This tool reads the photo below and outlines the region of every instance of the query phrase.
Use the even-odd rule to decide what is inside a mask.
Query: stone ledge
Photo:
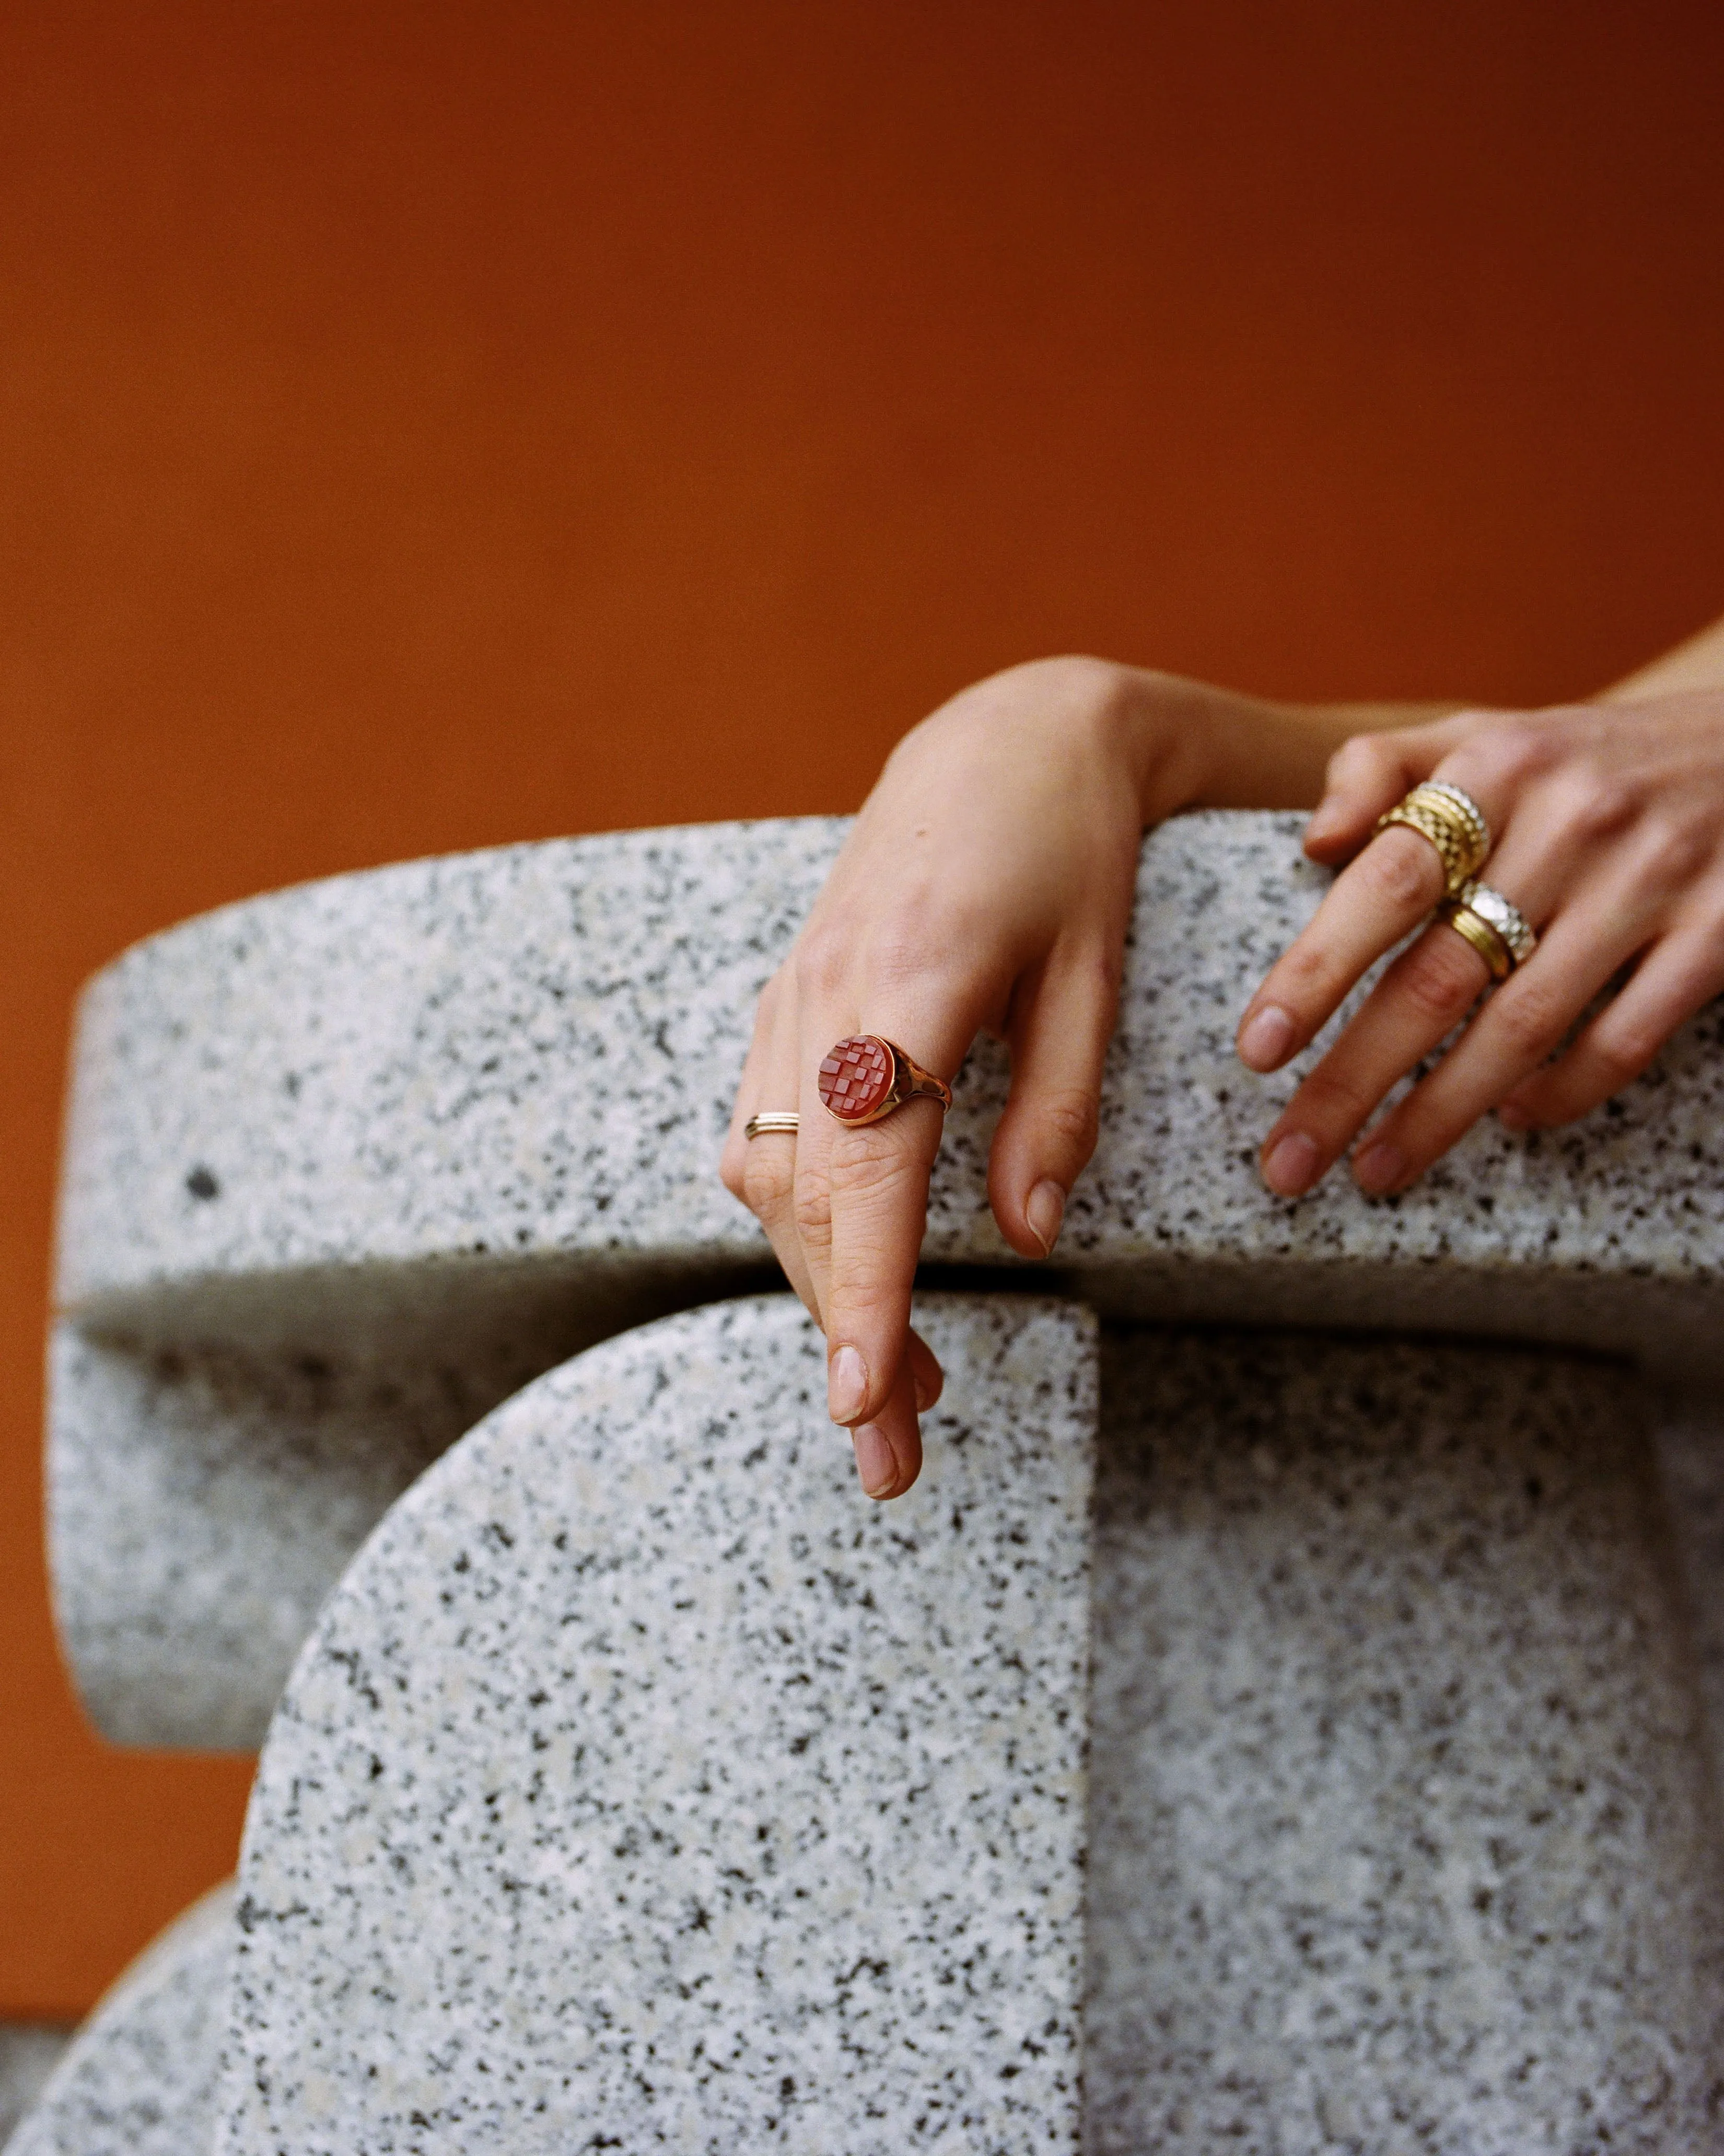
[[[351,1332],[356,1307],[411,1308],[432,1265],[494,1275],[505,1298],[577,1280],[643,1313],[678,1266],[703,1269],[703,1288],[749,1286],[767,1255],[757,1232],[713,1176],[757,992],[792,941],[846,828],[831,819],[621,834],[406,865],[276,893],[199,919],[136,947],[90,985],[80,1025],[60,1229],[59,1299],[89,1330],[136,1335]],[[1212,812],[1176,819],[1147,839],[1095,1159],[1072,1195],[1056,1278],[1138,1316],[1239,1316],[1257,1276],[1281,1281],[1277,1317],[1316,1306],[1346,1325],[1491,1332],[1713,1358],[1724,1335],[1724,1168],[1717,1010],[1702,1014],[1619,1101],[1568,1132],[1521,1138],[1482,1125],[1418,1189],[1388,1204],[1365,1201],[1342,1175],[1296,1204],[1269,1198],[1255,1177],[1255,1146],[1297,1075],[1255,1078],[1231,1055],[1234,1023],[1260,973],[1309,917],[1328,879],[1299,855],[1297,816]],[[926,1258],[934,1265],[1024,1269],[1005,1248],[985,1208],[986,1147],[1004,1091],[1003,1057],[984,1045],[962,1073],[932,1190]]]

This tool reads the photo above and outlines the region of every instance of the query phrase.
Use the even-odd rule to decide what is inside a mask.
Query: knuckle
[[[779,1141],[752,1143],[740,1176],[741,1188],[735,1192],[762,1221],[775,1221],[783,1217],[790,1206],[794,1194],[794,1171],[788,1148]]]
[[[1639,1075],[1654,1060],[1663,1044],[1663,1036],[1653,1028],[1630,1021],[1602,1022],[1590,1044],[1590,1059],[1597,1067],[1598,1075],[1614,1092]]]
[[[1483,963],[1457,935],[1451,934],[1425,937],[1397,963],[1389,978],[1394,991],[1424,1016],[1448,1026],[1462,1018],[1479,995],[1484,971]]]
[[[1372,1087],[1362,1077],[1351,1075],[1345,1066],[1333,1067],[1321,1064],[1306,1079],[1299,1096],[1303,1107],[1313,1111],[1311,1119],[1321,1130],[1331,1133],[1347,1132],[1362,1124],[1378,1100],[1380,1089]]]
[[[1351,737],[1333,752],[1327,762],[1326,777],[1331,787],[1350,786],[1368,783],[1376,778],[1388,758],[1389,751],[1384,736],[1366,733]]]
[[[1659,880],[1667,889],[1682,888],[1697,880],[1711,865],[1718,846],[1717,831],[1709,817],[1666,814],[1652,820],[1648,831],[1650,854]]]
[[[1348,978],[1322,932],[1321,923],[1314,923],[1283,953],[1264,983],[1260,994],[1270,999],[1286,1002],[1307,1013],[1334,998],[1348,983]]]
[[[792,960],[798,991],[818,998],[832,997],[841,988],[851,961],[852,940],[837,924],[824,922],[808,927],[799,940]]]
[[[793,1191],[792,1214],[795,1229],[804,1247],[818,1254],[830,1249],[832,1214],[830,1187],[825,1179],[805,1176],[798,1178]]]
[[[1549,729],[1519,716],[1495,716],[1467,744],[1467,764],[1487,792],[1513,789],[1549,765],[1557,747]],[[1475,789],[1465,776],[1455,781],[1470,792]]]
[[[1070,1087],[1050,1091],[1037,1101],[1037,1112],[1044,1129],[1063,1148],[1086,1161],[1095,1147],[1099,1122],[1099,1096],[1092,1088]]]
[[[1419,834],[1402,829],[1392,829],[1381,834],[1362,854],[1349,872],[1367,896],[1402,914],[1415,915],[1428,909],[1442,891],[1443,875],[1440,860],[1431,844]]]
[[[926,1168],[907,1151],[901,1141],[882,1123],[848,1134],[846,1141],[834,1147],[829,1165],[829,1184],[832,1200],[854,1204],[888,1200],[926,1179]]]
[[[1570,776],[1562,804],[1562,820],[1583,839],[1598,840],[1617,834],[1633,821],[1641,805],[1637,790],[1619,774],[1607,770],[1598,760],[1589,757],[1581,760]]]
[[[1540,1060],[1558,1045],[1567,1030],[1573,1013],[1547,989],[1542,987],[1535,973],[1518,975],[1498,992],[1491,1008],[1492,1027],[1526,1060]]]
[[[951,934],[934,940],[925,921],[918,922],[894,915],[873,925],[859,952],[870,993],[890,993],[925,978],[937,964],[936,950],[968,947],[971,939],[965,923],[952,922]]]

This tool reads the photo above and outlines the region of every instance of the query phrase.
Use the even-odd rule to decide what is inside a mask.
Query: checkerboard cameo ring
[[[823,1105],[840,1122],[854,1127],[878,1122],[914,1097],[932,1098],[945,1110],[952,1103],[950,1086],[916,1063],[900,1047],[880,1036],[864,1034],[837,1041],[819,1065],[817,1084]]]

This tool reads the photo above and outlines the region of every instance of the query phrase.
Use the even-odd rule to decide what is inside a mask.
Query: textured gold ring
[[[1504,894],[1488,886],[1469,880],[1461,891],[1439,905],[1438,913],[1476,949],[1489,966],[1493,981],[1501,982],[1535,952],[1538,938],[1523,914]]]
[[[1488,857],[1491,844],[1489,824],[1477,803],[1461,789],[1445,782],[1430,781],[1419,784],[1378,820],[1373,836],[1398,824],[1414,829],[1434,845],[1443,863],[1447,895],[1453,898],[1475,875]]]
[[[762,1111],[751,1116],[745,1125],[745,1138],[751,1141],[762,1134],[777,1133],[796,1134],[799,1128],[799,1113],[789,1111]]]

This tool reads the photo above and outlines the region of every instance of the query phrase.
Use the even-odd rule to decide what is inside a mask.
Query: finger
[[[1314,1186],[1362,1128],[1391,1089],[1467,1016],[1490,978],[1486,963],[1455,929],[1439,921],[1396,958],[1340,1038],[1301,1086],[1264,1142],[1260,1157],[1265,1183],[1279,1195],[1298,1196]],[[1548,920],[1576,870],[1572,853],[1542,824],[1524,832],[1517,824],[1506,836],[1498,855],[1501,886],[1535,924]],[[1552,970],[1540,951],[1538,994]],[[1509,1008],[1526,998],[1527,973]],[[1619,906],[1615,926],[1620,932],[1628,919]],[[1644,927],[1631,932],[1644,941]]]
[[[762,1111],[784,1108],[797,1101],[798,1092],[798,1029],[794,983],[779,983],[769,1005],[763,998],[762,1014],[745,1070],[726,1150],[727,1163],[731,1144],[741,1147],[738,1194],[763,1225],[788,1281],[818,1323],[823,1317],[813,1277],[798,1231],[795,1214],[796,1168],[800,1133],[767,1132],[749,1139],[744,1133],[747,1118]]]
[[[1236,1052],[1249,1068],[1263,1073],[1275,1070],[1311,1040],[1367,968],[1428,915],[1446,888],[1443,862],[1430,842],[1405,827],[1394,827],[1374,838],[1342,874],[1306,928],[1275,963],[1248,1006],[1239,1027]]]
[[[1368,968],[1415,927],[1445,891],[1444,861],[1431,841],[1405,826],[1394,826],[1369,839],[1324,899],[1312,921],[1268,974],[1242,1017],[1236,1043],[1241,1061],[1260,1073],[1275,1070],[1311,1040]],[[1466,738],[1428,775],[1459,788],[1477,803],[1492,831],[1501,831],[1528,761],[1519,735],[1506,729]],[[1422,729],[1436,741],[1448,728]],[[1383,802],[1391,807],[1406,788]]]
[[[1678,931],[1653,947],[1619,995],[1589,1024],[1562,1056],[1515,1086],[1498,1109],[1500,1120],[1509,1128],[1519,1130],[1562,1124],[1590,1112],[1645,1070],[1675,1030],[1724,989],[1724,921],[1708,927]]]
[[[922,1461],[921,1438],[916,1415],[909,1357],[906,1358],[880,1413],[851,1430],[859,1478],[867,1496],[882,1502],[905,1493],[917,1478]]]
[[[799,1133],[767,1132],[749,1139],[745,1134],[748,1117],[798,1097],[798,1055],[794,984],[782,984],[769,1003],[765,999],[733,1116],[730,1141],[741,1149],[741,1170],[731,1187],[762,1221],[789,1281],[818,1323],[823,1323],[823,1312],[796,1223],[795,1188]],[[943,1371],[926,1343],[912,1331],[907,1337],[911,1399],[917,1411],[934,1405],[943,1390]]]
[[[1394,962],[1345,1032],[1301,1086],[1262,1143],[1259,1161],[1264,1182],[1277,1195],[1296,1198],[1315,1186],[1366,1123],[1383,1098],[1405,1072],[1439,1045],[1471,1009],[1490,978],[1485,960],[1453,928],[1437,923]]]
[[[1071,1186],[1095,1151],[1103,1062],[1117,1011],[1118,970],[1103,946],[1066,955],[1057,951],[1019,988],[1008,1024],[1013,1070],[1009,1096],[991,1148],[988,1181],[991,1207],[1006,1241],[1025,1257],[1046,1257],[1054,1248]]]
[[[1549,928],[1535,955],[1506,981],[1436,1070],[1414,1089],[1367,1137],[1353,1163],[1360,1187],[1373,1195],[1389,1194],[1416,1179],[1478,1120],[1537,1069],[1560,1044],[1579,1014],[1639,946],[1643,932],[1631,909],[1599,895],[1566,909]]]
[[[973,1014],[961,1010],[936,1016],[930,993],[926,1009],[885,1018],[870,1011],[844,1020],[829,1017],[803,1026],[802,1127],[797,1167],[795,1219],[829,1335],[829,1406],[834,1419],[854,1427],[883,1413],[903,1358],[908,1331],[911,1293],[925,1229],[928,1178],[944,1124],[936,1102],[912,1099],[878,1122],[859,1127],[844,1126],[829,1114],[818,1097],[818,1064],[834,1040],[856,1032],[872,1032],[900,1043],[916,1060],[942,1074],[954,1070],[977,1027]]]
[[[765,1096],[771,1082],[768,1070],[786,1000],[794,993],[782,971],[763,988],[757,1008],[754,1027],[739,1082],[720,1163],[720,1178],[733,1196],[747,1204],[746,1178],[749,1143],[746,1135],[746,1122],[762,1107],[775,1104]],[[785,1101],[795,1099],[794,1085]]]
[[[944,1390],[944,1373],[936,1357],[920,1334],[912,1327],[907,1335],[907,1358],[912,1381],[912,1399],[917,1413],[926,1412],[937,1402]]]

